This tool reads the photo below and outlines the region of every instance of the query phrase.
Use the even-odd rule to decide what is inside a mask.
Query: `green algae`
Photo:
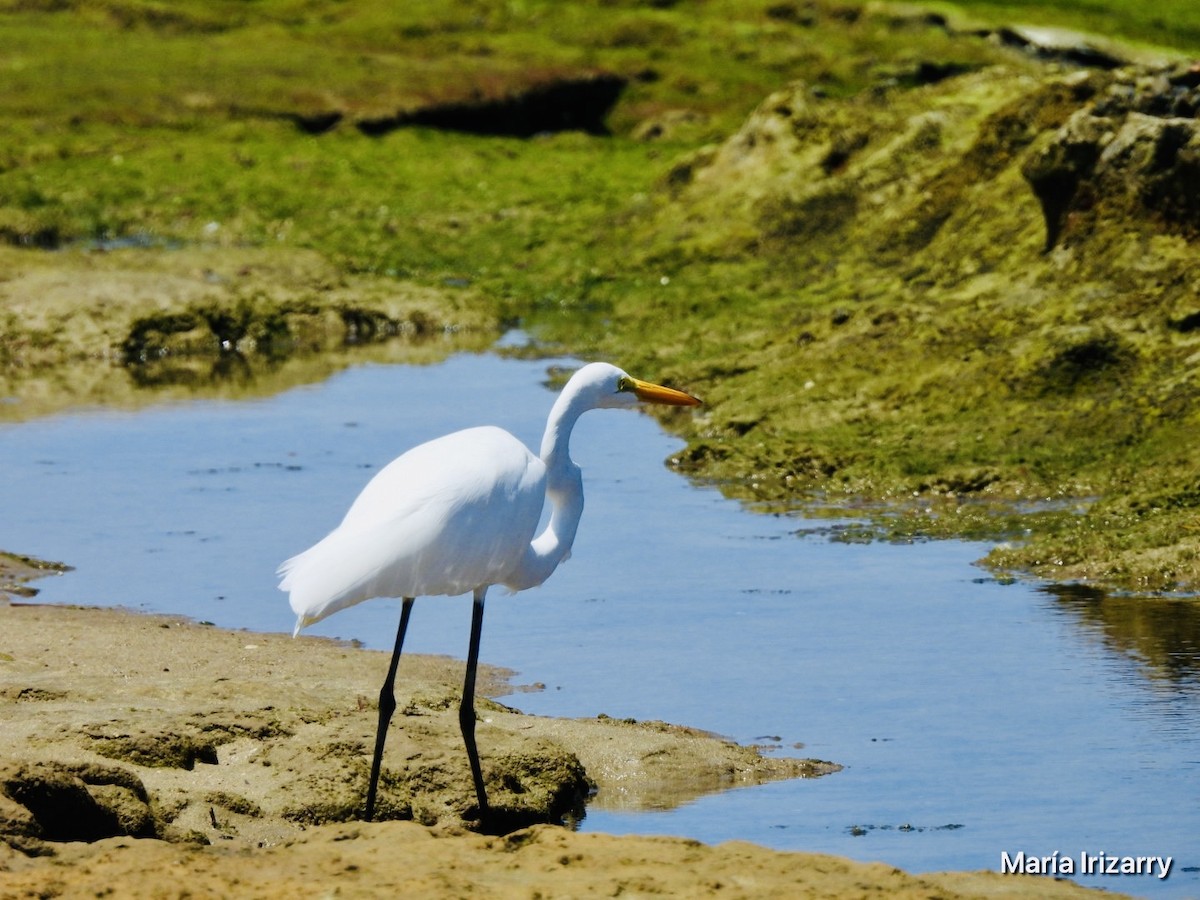
[[[1122,185],[1071,214],[1068,241],[1046,252],[1045,223],[1022,167],[1071,118],[1130,75],[1072,73],[1044,76],[992,68],[916,89],[886,88],[887,104],[871,92],[849,100],[823,99],[801,83],[768,98],[734,137],[688,162],[689,177],[667,179],[659,206],[642,221],[646,265],[664,272],[654,303],[632,290],[612,302],[611,321],[634,320],[647,348],[637,366],[668,369],[709,402],[687,448],[672,460],[681,470],[716,481],[730,495],[757,502],[814,496],[889,500],[879,533],[890,536],[1023,537],[988,555],[995,567],[1146,591],[1194,591],[1198,574],[1191,533],[1197,509],[1177,481],[1196,466],[1189,438],[1197,423],[1193,337],[1178,327],[1190,314],[1198,266],[1186,229],[1131,208]],[[663,353],[677,342],[668,297],[696,296],[706,276],[725,302],[703,306],[703,326],[686,330],[687,351]],[[1026,503],[1099,496],[1082,511],[1024,512]],[[932,498],[952,510],[935,516],[912,498]],[[593,344],[597,353],[613,353],[622,345],[608,337]]]
[[[355,4],[124,3],[0,4],[9,53],[0,86],[0,237],[8,277],[0,285],[0,368],[7,419],[89,402],[147,402],[179,392],[268,392],[367,357],[430,361],[462,347],[481,347],[517,321],[537,336],[537,347],[606,357],[704,396],[702,412],[663,417],[689,441],[671,464],[748,502],[786,508],[854,505],[865,518],[860,535],[1005,539],[987,558],[997,571],[1090,581],[1135,590],[1196,590],[1196,396],[1197,316],[1192,210],[1160,209],[1063,152],[1054,137],[1124,84],[1163,77],[1076,69],[1014,49],[955,9],[826,2]],[[561,132],[523,140],[411,128],[374,136],[357,125],[430,104],[493,96],[583,72],[616,72],[627,84],[608,121],[611,136]],[[1151,10],[1116,0],[1105,5],[964,3],[976,21],[1025,20],[1095,29],[1195,49],[1200,41],[1188,3],[1168,35]],[[1124,113],[1085,119],[1102,135],[1124,126]],[[1154,142],[1133,134],[1131,154]]]

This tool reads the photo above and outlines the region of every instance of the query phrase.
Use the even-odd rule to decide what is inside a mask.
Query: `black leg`
[[[366,801],[365,816],[366,822],[373,819],[377,788],[388,725],[395,710],[394,683],[406,630],[414,598],[404,598],[394,649],[386,678],[379,695],[378,711],[379,715],[374,753]]]
[[[480,820],[486,819],[488,812],[488,803],[475,738],[475,715],[474,704],[476,673],[478,663],[486,587],[475,590],[470,640],[463,692],[459,713],[460,725],[470,765],[478,803]]]

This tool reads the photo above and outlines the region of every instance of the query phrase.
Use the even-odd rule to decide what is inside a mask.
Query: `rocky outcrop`
[[[95,764],[42,762],[23,764],[6,763],[0,770],[0,840],[30,852],[38,852],[38,841],[93,841],[115,836],[160,837],[160,824],[153,814],[146,789],[136,775],[120,767]]]
[[[1113,69],[1131,61],[1122,49],[1093,37],[1064,29],[1018,25],[1009,25],[988,33],[990,37],[1007,46],[1015,47],[1039,59],[1050,61],[1059,61],[1092,68]]]
[[[825,98],[802,82],[789,85],[764,100],[737,133],[720,146],[703,150],[677,165],[665,180],[674,202],[662,210],[663,227],[672,227],[671,219],[681,219],[687,231],[680,237],[731,242],[730,251],[773,244],[808,254],[839,234],[853,231],[852,248],[839,241],[829,249],[843,259],[860,247],[869,248],[873,257],[913,254],[946,233],[960,248],[964,235],[981,232],[975,221],[985,206],[1017,187],[1028,207],[1028,192],[1013,179],[1015,165],[1042,135],[1061,126],[1080,105],[1095,96],[1106,76],[1101,73],[1082,73],[1038,79],[1021,70],[996,67],[908,88],[889,83],[849,99]],[[1023,216],[1019,206],[1008,215]]]
[[[1031,236],[1031,198],[1040,206],[1045,227],[1043,249],[1099,236],[1102,243],[1132,230],[1194,238],[1200,234],[1200,63],[1030,72],[994,67],[908,88],[890,83],[848,99],[830,99],[797,82],[768,97],[724,144],[702,150],[675,166],[663,183],[672,200],[661,211],[660,228],[677,227],[682,244],[697,238],[728,253],[782,243],[806,254],[840,233],[853,232],[852,247],[830,246],[842,260],[857,247],[869,248],[873,259],[907,257],[946,235],[934,253],[961,255],[997,226],[1011,237],[980,249],[989,256],[1017,252],[1011,235]]]
[[[1022,171],[1041,203],[1046,225],[1046,249],[1050,249],[1075,235],[1094,229],[1097,216],[1148,218],[1166,231],[1194,239],[1200,231],[1200,63],[1159,70],[1131,68],[1118,71],[1108,88],[1075,113],[1025,162]]]

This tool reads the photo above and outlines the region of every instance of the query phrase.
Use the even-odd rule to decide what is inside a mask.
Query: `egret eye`
[[[628,392],[633,390],[632,380],[628,376],[623,376],[618,380],[617,387],[617,392]]]

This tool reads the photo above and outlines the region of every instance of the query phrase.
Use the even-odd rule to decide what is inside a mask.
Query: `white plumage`
[[[589,409],[633,407],[638,401],[693,406],[700,401],[682,392],[641,381],[606,363],[585,365],[570,379],[552,407],[538,457],[510,434],[493,426],[470,428],[417,446],[391,462],[367,483],[340,523],[326,538],[280,565],[281,584],[297,617],[295,632],[339,610],[374,597],[403,597],[402,613],[388,675],[381,690],[376,744],[366,799],[366,819],[372,818],[387,725],[394,710],[394,678],[414,597],[474,593],[472,628],[460,720],[482,819],[489,811],[474,736],[473,695],[485,594],[489,586],[498,583],[517,591],[541,584],[569,554],[583,509],[582,476],[568,454],[570,435],[578,416]],[[534,537],[547,499],[552,513],[544,532]]]
[[[337,528],[310,549],[286,561],[280,569],[282,590],[290,592],[290,604],[297,617],[296,631],[346,607],[371,598],[463,594],[483,585],[501,584],[519,588],[517,576],[541,516],[546,488],[546,465],[513,436],[500,428],[485,426],[456,432],[415,447],[389,464],[368,483]]]

